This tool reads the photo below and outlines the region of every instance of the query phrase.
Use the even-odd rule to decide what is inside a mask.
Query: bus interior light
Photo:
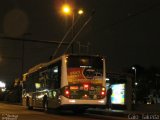
[[[58,73],[58,68],[54,68],[53,72],[56,73]]]

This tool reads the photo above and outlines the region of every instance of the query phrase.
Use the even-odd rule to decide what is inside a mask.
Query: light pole
[[[136,85],[138,84],[136,80],[136,69],[133,65],[132,70],[134,70],[135,75],[134,73],[135,76],[133,77],[135,78],[134,85],[133,98],[133,102],[135,105],[136,101]]]
[[[79,11],[73,10],[72,15],[72,40],[74,37],[75,33],[74,32],[75,18],[75,13],[79,14],[77,15],[81,15],[85,12],[81,9],[77,10]],[[74,43],[72,43],[71,47],[72,45],[72,54],[74,51]]]
[[[133,69],[135,73],[134,79],[135,77],[135,82],[134,82],[136,86],[137,84],[136,76],[136,72],[137,72],[135,67],[132,67],[132,71]]]
[[[71,24],[72,30],[72,40],[74,37],[74,31],[75,21],[75,17],[76,13],[79,15],[81,15],[85,12],[81,9],[77,10],[73,9],[70,5],[66,4],[65,3],[62,7],[62,12],[66,15],[71,15],[72,17],[72,26]],[[71,45],[72,47],[72,54],[73,52],[73,44]]]

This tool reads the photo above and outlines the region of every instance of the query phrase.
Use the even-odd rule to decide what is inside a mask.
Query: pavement
[[[135,111],[131,110],[132,111],[125,110],[121,110],[107,109],[94,108],[90,108],[89,110],[88,108],[86,112],[92,114],[100,115],[109,116],[121,117],[125,118],[129,118],[131,116],[139,116],[139,118],[143,118],[141,117],[145,115],[158,116],[159,119],[158,120],[160,119],[160,112],[156,112],[152,111],[154,112],[139,111]],[[19,103],[13,103],[3,102],[1,103],[13,104],[18,105],[22,105]]]
[[[130,112],[125,110],[118,110],[104,109],[100,109],[96,108],[92,109],[91,108],[86,111],[89,113],[94,114],[105,115],[112,116],[123,117],[127,117],[128,115],[129,113],[130,115]]]
[[[97,109],[88,109],[87,112],[92,114],[96,114],[110,116],[122,117],[129,118],[131,116],[139,116],[139,118],[141,118],[146,115],[157,116],[158,116],[159,119],[158,120],[160,119],[160,112],[152,112],[138,111],[133,111],[123,110],[119,110],[105,109],[101,109],[95,108]]]

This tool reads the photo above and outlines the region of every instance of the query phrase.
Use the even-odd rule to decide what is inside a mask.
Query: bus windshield
[[[67,70],[68,82],[71,84],[75,84],[80,82],[81,83],[102,83],[103,74],[102,70],[103,72],[103,59],[99,57],[95,57],[81,56],[69,56],[67,60]]]

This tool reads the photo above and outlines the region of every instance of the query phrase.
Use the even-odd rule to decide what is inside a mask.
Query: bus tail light
[[[87,84],[83,84],[84,90],[87,91],[89,90],[89,85]]]
[[[65,95],[69,95],[69,90],[65,90]]]
[[[69,98],[70,94],[70,91],[68,86],[67,85],[64,89],[64,96],[68,98]]]
[[[105,96],[106,94],[106,89],[107,88],[103,87],[102,86],[101,93],[100,92],[101,96]]]
[[[101,95],[104,96],[105,94],[105,92],[103,91],[101,91]]]
[[[69,97],[70,93],[70,91],[66,89],[64,92],[65,96],[68,97]]]
[[[89,87],[89,85],[87,84],[85,84],[83,85],[84,89],[88,89]]]

